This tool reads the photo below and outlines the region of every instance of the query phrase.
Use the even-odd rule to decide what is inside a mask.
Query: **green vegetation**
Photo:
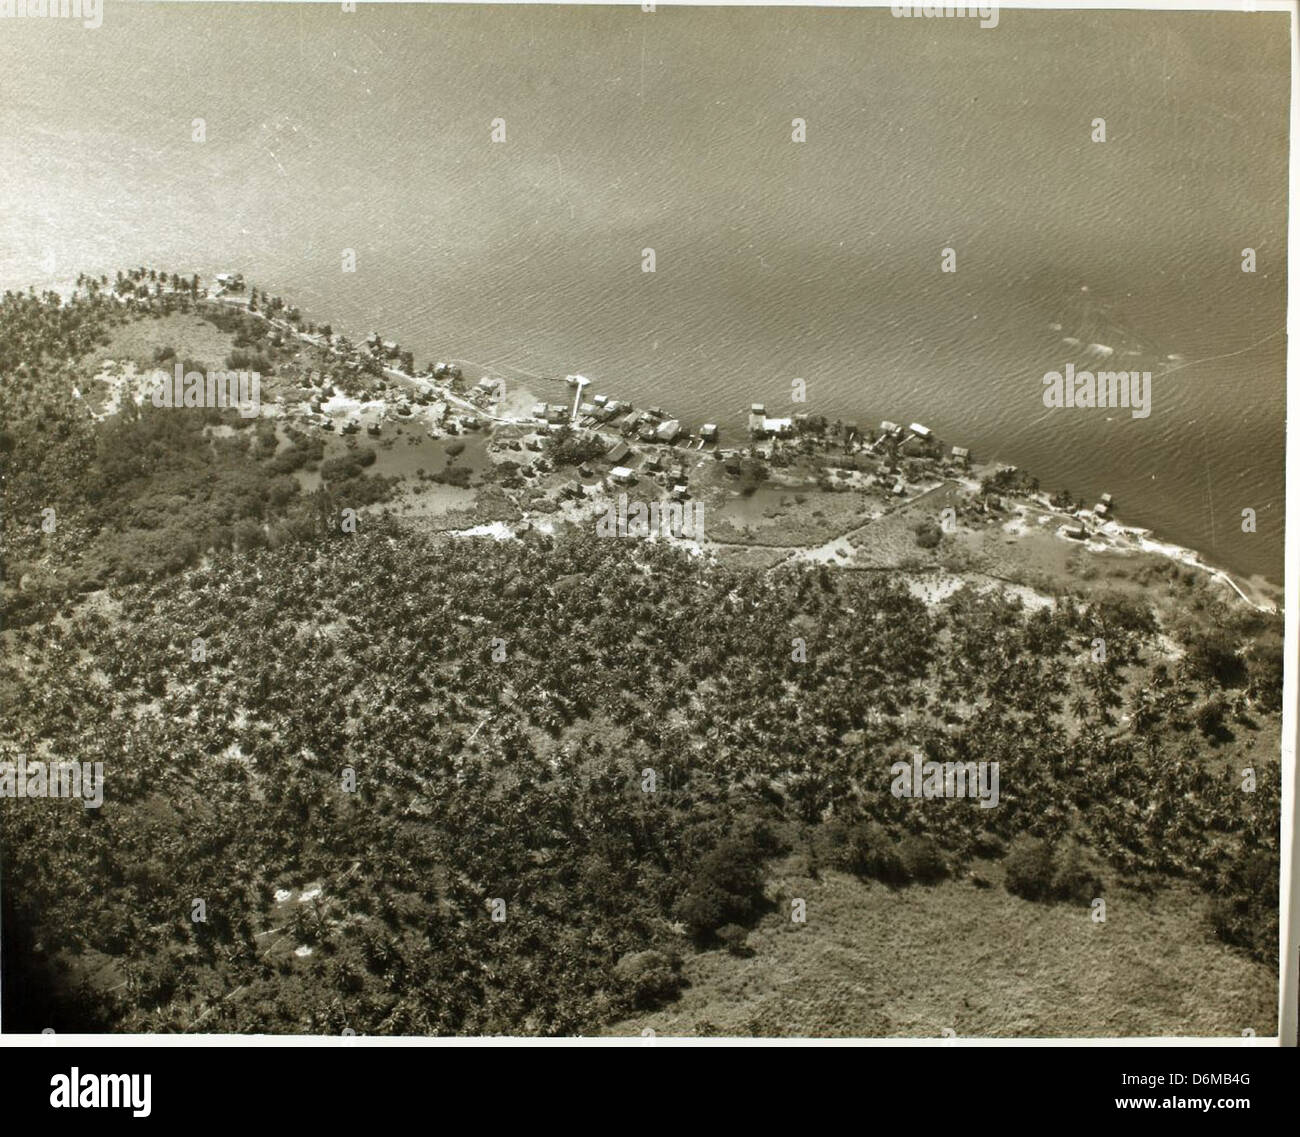
[[[937,548],[943,540],[943,532],[939,525],[932,520],[927,519],[918,523],[915,528],[916,542],[919,547],[929,550]]]
[[[761,964],[781,858],[804,854],[859,877],[887,920],[896,898],[949,894],[966,874],[995,865],[1007,886],[979,894],[1045,922],[1111,888],[1199,893],[1212,913],[1203,935],[1264,961],[1276,958],[1280,790],[1277,756],[1253,753],[1254,790],[1241,788],[1245,750],[1277,723],[1281,620],[1210,600],[1175,623],[1136,600],[1070,597],[1033,612],[1001,593],[966,590],[929,608],[892,575],[788,564],[768,574],[692,557],[663,544],[599,540],[589,529],[500,541],[439,536],[364,510],[354,533],[340,530],[338,512],[386,494],[365,446],[328,459],[318,437],[210,412],[127,407],[101,423],[65,392],[94,364],[98,337],[122,315],[117,301],[87,301],[74,318],[52,301],[9,296],[0,308],[0,358],[5,358],[5,603],[0,761],[62,754],[105,765],[104,807],[57,800],[7,801],[1,856],[6,1024],[59,1030],[575,1034],[686,998],[685,973],[701,954]],[[917,754],[935,762],[998,762],[1001,803],[893,797],[890,765]],[[319,464],[322,489],[302,495],[294,472]],[[40,531],[43,506],[57,507],[56,532]],[[434,478],[469,481],[469,467],[452,465]]]
[[[553,433],[547,437],[544,447],[545,456],[557,467],[568,466],[577,466],[601,456],[604,452],[605,446],[598,438],[576,434],[569,423],[564,423]]]
[[[9,621],[46,618],[72,597],[115,584],[156,579],[197,565],[206,553],[296,540],[332,516],[335,503],[356,507],[385,499],[390,489],[381,479],[360,478],[364,458],[346,459],[330,468],[331,491],[305,497],[290,473],[322,458],[322,442],[289,428],[289,447],[279,453],[273,423],[242,418],[235,410],[163,408],[125,398],[119,411],[101,422],[92,417],[86,404],[97,364],[96,347],[108,341],[109,330],[147,317],[145,312],[124,306],[98,287],[66,304],[53,292],[39,298],[8,293],[0,305],[0,356],[6,375],[0,386],[0,453],[4,461],[4,604]],[[262,320],[201,304],[202,314],[245,335],[266,334]],[[150,354],[157,365],[176,359],[176,349],[164,344]],[[191,300],[187,291],[178,298],[160,297],[161,312]],[[186,358],[183,370],[207,370],[202,363]],[[276,364],[264,357],[255,362],[268,370]]]
[[[751,923],[764,908],[762,862],[766,856],[777,851],[776,842],[765,829],[725,839],[703,856],[685,894],[677,904],[677,914],[698,941],[708,942],[725,927],[732,928]],[[735,933],[729,931],[727,939],[735,939]]]
[[[451,464],[447,466],[442,470],[431,475],[433,481],[461,488],[468,488],[472,479],[472,470],[468,467]]]
[[[885,879],[932,880],[990,845],[1027,833],[1054,844],[1072,836],[1132,883],[1182,877],[1249,905],[1244,880],[1223,868],[1240,848],[1277,892],[1277,765],[1262,767],[1256,793],[1184,756],[1159,716],[1142,734],[1102,724],[1107,686],[1082,696],[1090,723],[1081,734],[1065,729],[1067,677],[1094,627],[1079,607],[1031,616],[993,599],[947,616],[931,612],[886,580],[796,573],[776,581],[697,564],[666,549],[577,537],[506,542],[422,538],[370,518],[359,533],[223,554],[183,579],[113,589],[111,609],[12,633],[1,677],[12,707],[7,756],[43,747],[106,763],[110,799],[98,813],[70,803],[28,802],[8,814],[4,867],[16,927],[53,946],[74,977],[100,973],[101,1021],[115,1029],[184,1029],[201,1015],[207,1030],[578,1031],[645,1002],[614,969],[628,952],[681,950],[667,922],[678,918],[703,944],[762,915],[763,864],[781,848],[815,838],[823,811],[876,824],[854,839],[854,867]],[[910,738],[937,756],[978,753],[1001,763],[1002,805],[988,812],[962,800],[906,801],[889,794],[889,762]],[[272,893],[316,882],[324,892],[288,933]],[[1248,908],[1224,935],[1265,956],[1276,948]],[[804,619],[821,629],[807,665],[773,649]],[[190,900],[206,896],[213,919],[189,923]],[[487,902],[502,897],[511,915],[493,923]],[[494,635],[508,639],[506,661],[491,660]],[[940,711],[964,705],[958,724],[942,727]],[[190,660],[193,637],[206,640],[206,663]],[[658,772],[655,793],[640,788],[647,766]],[[1172,704],[1184,688],[1170,680],[1162,696]],[[341,788],[347,768],[357,775],[356,793]]]
[[[1105,891],[1101,875],[1102,867],[1095,856],[1073,839],[1068,837],[1057,843],[1027,834],[1021,834],[1010,843],[1004,863],[1006,887],[1010,892],[1030,900],[1070,901],[1085,904]]]

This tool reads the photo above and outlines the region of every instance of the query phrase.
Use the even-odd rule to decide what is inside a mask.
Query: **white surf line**
[[[1228,584],[1252,609],[1267,613],[1276,613],[1277,606],[1266,601],[1258,603],[1250,598],[1237,583],[1229,571],[1205,561],[1198,550],[1161,541],[1155,538],[1150,530],[1143,530],[1115,522],[1114,529],[1109,532],[1103,527],[1101,531],[1104,535],[1121,538],[1127,549],[1165,557],[1187,567],[1202,571],[1212,578]]]
[[[1217,545],[1217,534],[1214,505],[1212,475],[1208,452],[1208,441],[1206,429],[1203,424],[1202,434],[1204,463],[1211,530],[1210,535],[1211,546]]]

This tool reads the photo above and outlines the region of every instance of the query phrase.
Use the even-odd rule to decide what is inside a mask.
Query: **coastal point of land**
[[[281,432],[290,427],[320,436],[328,460],[369,444],[377,450],[373,472],[397,480],[386,509],[446,531],[498,525],[497,532],[593,525],[619,491],[662,502],[696,500],[707,506],[708,528],[691,546],[720,560],[772,569],[791,561],[833,564],[846,570],[960,574],[963,579],[1009,582],[1050,597],[1061,583],[1142,581],[1178,565],[1261,610],[1277,610],[1282,589],[1262,577],[1242,578],[1117,517],[1124,503],[1075,501],[1066,491],[1048,493],[1030,473],[1002,463],[985,463],[958,442],[947,443],[922,423],[883,419],[875,427],[828,420],[811,410],[771,416],[763,403],[739,409],[731,422],[687,425],[662,407],[636,407],[618,398],[616,388],[579,375],[550,376],[453,356],[417,367],[412,354],[376,331],[353,339],[305,318],[293,304],[250,288],[239,274],[220,274],[209,287],[139,293],[134,281],[116,294],[121,303],[156,312],[152,325],[129,325],[101,361],[99,415],[115,413],[125,396],[139,402],[147,388],[149,344],[172,336],[179,352],[218,366],[229,360],[230,342],[213,324],[172,313],[178,298],[262,324],[276,361],[264,381],[266,409]],[[296,474],[305,489],[317,489],[320,479],[310,467]]]

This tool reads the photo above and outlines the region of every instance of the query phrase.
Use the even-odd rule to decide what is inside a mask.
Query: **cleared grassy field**
[[[686,957],[683,970],[691,984],[673,1005],[610,1026],[605,1034],[638,1034],[647,1028],[668,1036],[937,1037],[947,1028],[964,1037],[1217,1036],[1239,1038],[1248,1027],[1261,1037],[1276,1033],[1276,980],[1269,968],[1213,941],[1203,920],[1204,898],[1179,887],[1151,897],[1120,891],[1107,894],[1107,922],[1094,924],[1086,907],[1029,903],[1003,890],[997,863],[977,866],[993,886],[982,890],[965,880],[895,889],[830,870],[811,880],[802,854],[775,863],[768,890],[777,908],[762,919],[748,939],[754,955],[741,959],[720,949]],[[807,924],[792,923],[790,900],[796,896],[807,900]]]
[[[153,353],[158,346],[169,345],[175,349],[176,359],[166,365],[169,369],[178,361],[188,358],[196,360],[213,369],[224,369],[226,357],[233,347],[234,334],[220,330],[207,320],[197,315],[175,312],[156,318],[146,318],[115,328],[110,343],[93,353],[96,364],[100,358],[122,362],[133,360],[142,368],[155,366]]]

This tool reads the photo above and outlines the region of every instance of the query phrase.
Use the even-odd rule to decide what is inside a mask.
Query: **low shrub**
[[[1071,837],[1066,837],[1054,846],[1046,840],[1022,833],[1012,841],[1004,862],[1006,887],[1009,892],[1029,900],[1056,900],[1086,903],[1103,892],[1102,862],[1092,851]]]
[[[684,982],[680,974],[680,963],[657,950],[650,949],[625,954],[615,964],[614,973],[633,1006],[640,1010],[652,1009],[676,997]]]
[[[908,834],[899,842],[898,855],[907,878],[918,883],[934,883],[947,877],[948,867],[942,852],[932,839],[923,835]]]
[[[1022,833],[1012,841],[1004,861],[1006,887],[1008,891],[1025,899],[1036,900],[1049,898],[1053,885],[1053,866],[1050,846],[1044,839]]]
[[[898,852],[888,833],[880,823],[873,821],[864,821],[852,826],[848,832],[839,862],[842,867],[862,877],[878,880],[886,884],[899,885],[906,883],[908,876]]]

